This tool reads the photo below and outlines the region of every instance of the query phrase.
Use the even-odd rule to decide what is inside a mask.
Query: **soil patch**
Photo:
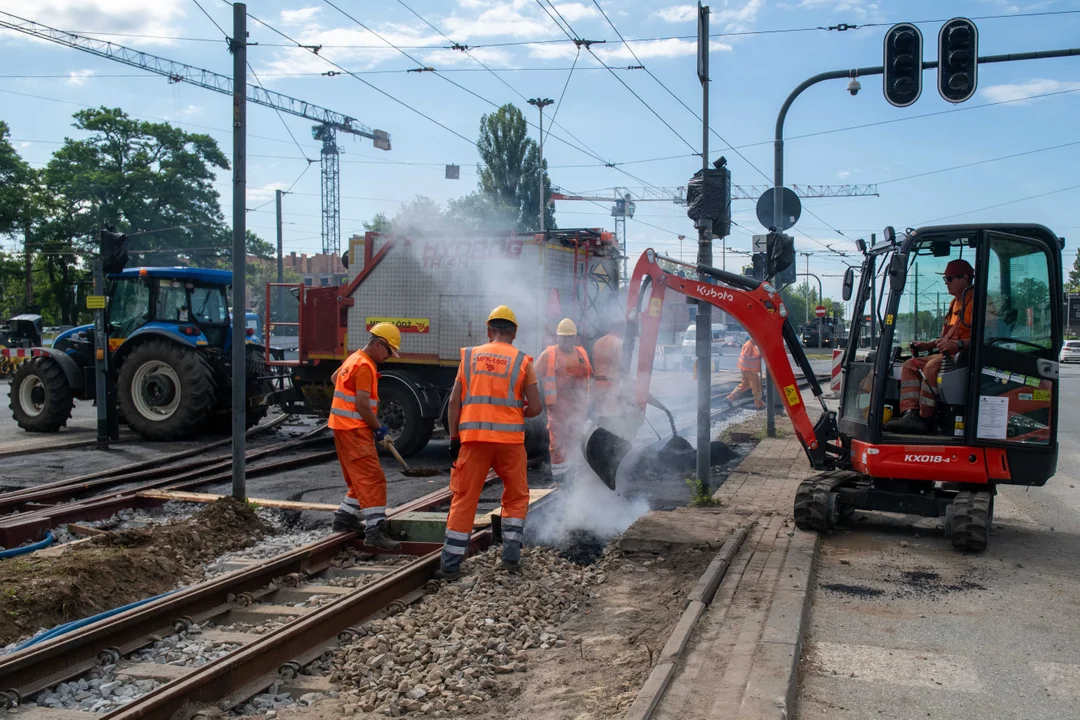
[[[884,594],[883,590],[866,586],[837,583],[830,583],[821,585],[824,590],[835,593],[855,597],[860,597],[867,598],[880,596]]]
[[[190,518],[172,524],[106,533],[76,545],[64,546],[62,552],[45,551],[0,561],[0,647],[40,630],[86,617],[168,591],[202,577],[202,565],[223,553],[252,545],[271,530],[246,503],[223,497]]]

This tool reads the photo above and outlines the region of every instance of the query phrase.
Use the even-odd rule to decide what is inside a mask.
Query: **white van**
[[[696,323],[690,323],[684,333],[682,342],[683,354],[683,368],[692,368],[695,359],[696,347]],[[726,327],[721,324],[712,324],[712,353],[715,357],[721,355],[725,339],[728,333]]]

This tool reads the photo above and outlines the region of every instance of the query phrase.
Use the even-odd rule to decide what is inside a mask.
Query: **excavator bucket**
[[[612,491],[616,489],[616,477],[619,466],[631,448],[631,443],[610,430],[590,422],[586,430],[583,444],[584,456],[589,466]]]

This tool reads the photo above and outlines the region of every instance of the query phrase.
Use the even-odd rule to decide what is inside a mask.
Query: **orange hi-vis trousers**
[[[340,510],[363,518],[368,527],[373,527],[375,523],[386,519],[386,479],[377,452],[372,433],[367,427],[356,430],[334,430],[334,442],[341,467],[348,489],[346,497],[341,503]]]
[[[937,401],[936,395],[937,379],[944,358],[941,354],[930,357],[913,357],[903,363],[901,370],[900,412],[918,409],[921,418],[929,418],[934,415]]]
[[[458,568],[468,549],[479,500],[489,470],[493,469],[503,482],[501,521],[505,557],[509,548],[516,548],[519,554],[529,500],[529,491],[527,481],[527,459],[524,443],[463,442],[459,455],[451,470],[450,488],[452,496],[441,563],[444,569],[453,570]]]
[[[748,390],[752,391],[757,409],[763,408],[765,404],[762,398],[762,383],[760,372],[748,371],[741,372],[741,380],[734,390],[725,397],[728,401],[733,402]]]

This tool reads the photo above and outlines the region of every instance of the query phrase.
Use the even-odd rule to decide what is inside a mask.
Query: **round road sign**
[[[795,192],[785,187],[781,189],[783,201],[783,214],[776,229],[781,232],[795,226],[801,215],[801,202]],[[762,194],[757,203],[756,212],[759,222],[766,228],[774,228],[774,200],[776,188],[770,188]]]
[[[815,315],[820,318],[825,317],[827,311],[824,305],[818,305],[815,310]]]

